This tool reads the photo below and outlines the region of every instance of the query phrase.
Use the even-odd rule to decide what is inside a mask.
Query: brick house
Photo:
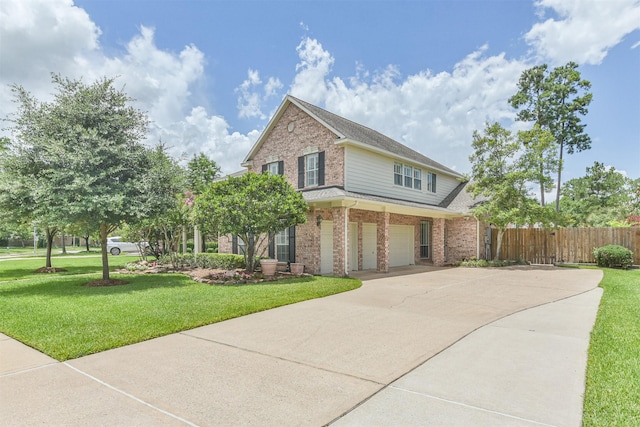
[[[282,174],[302,193],[309,206],[306,223],[283,231],[275,237],[268,254],[282,262],[297,262],[305,264],[305,272],[340,276],[348,275],[350,271],[374,269],[386,273],[390,267],[417,264],[443,265],[475,256],[480,258],[484,251],[480,224],[468,214],[473,202],[465,187],[461,174],[373,130],[291,96],[287,96],[242,163],[250,172]],[[219,240],[219,252],[224,253],[240,253],[243,243],[223,235]]]

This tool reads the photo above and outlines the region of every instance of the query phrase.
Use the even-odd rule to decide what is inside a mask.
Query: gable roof
[[[435,161],[379,132],[292,96],[288,94],[265,130],[256,142],[245,159],[243,165],[250,160],[261,145],[264,136],[266,136],[290,103],[294,104],[330,130],[338,136],[338,141],[346,141],[355,143],[361,146],[367,147],[394,155],[458,177],[463,175]]]

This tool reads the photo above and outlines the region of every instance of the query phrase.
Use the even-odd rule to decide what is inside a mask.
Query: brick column
[[[346,212],[346,208],[343,207],[331,208],[332,213],[333,227],[333,275],[337,277],[341,277],[346,275],[345,266],[345,257],[349,255],[345,253],[345,243],[349,233],[345,233],[345,225],[349,218],[345,218]]]
[[[385,273],[389,271],[389,232],[390,212],[380,212],[377,216],[377,272],[385,272]]]
[[[433,246],[432,256],[433,264],[437,266],[444,265],[445,261],[445,220],[442,218],[433,218],[432,235],[432,248]]]

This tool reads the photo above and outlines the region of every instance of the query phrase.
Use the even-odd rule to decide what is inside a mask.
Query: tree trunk
[[[101,246],[102,256],[102,280],[109,280],[109,269],[108,260],[107,241],[108,229],[106,224],[101,224],[99,229]]]
[[[46,262],[45,266],[48,268],[52,268],[52,262],[51,258],[52,252],[52,246],[54,237],[57,232],[57,228],[55,227],[51,228],[47,227],[45,229],[47,242],[46,255]]]
[[[540,180],[541,200],[541,206],[545,206],[545,196],[544,177],[544,167],[542,163],[541,162],[540,169]]]
[[[250,274],[254,272],[256,267],[255,262],[255,239],[251,238],[247,236],[241,236],[246,239],[245,244],[246,244],[244,254],[245,259],[246,271]]]
[[[88,252],[90,251],[89,238],[91,236],[87,235],[82,237],[85,239],[86,251]]]
[[[66,238],[64,231],[62,231],[61,236],[61,242],[62,254],[67,254],[66,247],[65,237]]]
[[[556,212],[559,212],[559,205],[561,186],[561,176],[563,165],[563,140],[562,142],[561,140],[560,145],[559,164],[558,169],[557,190],[556,195],[556,199],[555,208]]]
[[[494,261],[498,261],[500,257],[501,252],[502,240],[505,230],[506,229],[500,228],[499,227],[498,232],[496,246],[496,250],[495,254]]]

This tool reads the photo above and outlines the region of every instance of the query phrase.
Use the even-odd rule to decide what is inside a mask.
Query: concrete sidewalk
[[[518,267],[497,269],[446,269],[417,274],[370,279],[358,290],[267,311],[60,363],[0,334],[0,425],[7,425],[261,425],[360,425],[580,425],[586,348],[601,294],[596,288],[603,274],[597,270]]]

